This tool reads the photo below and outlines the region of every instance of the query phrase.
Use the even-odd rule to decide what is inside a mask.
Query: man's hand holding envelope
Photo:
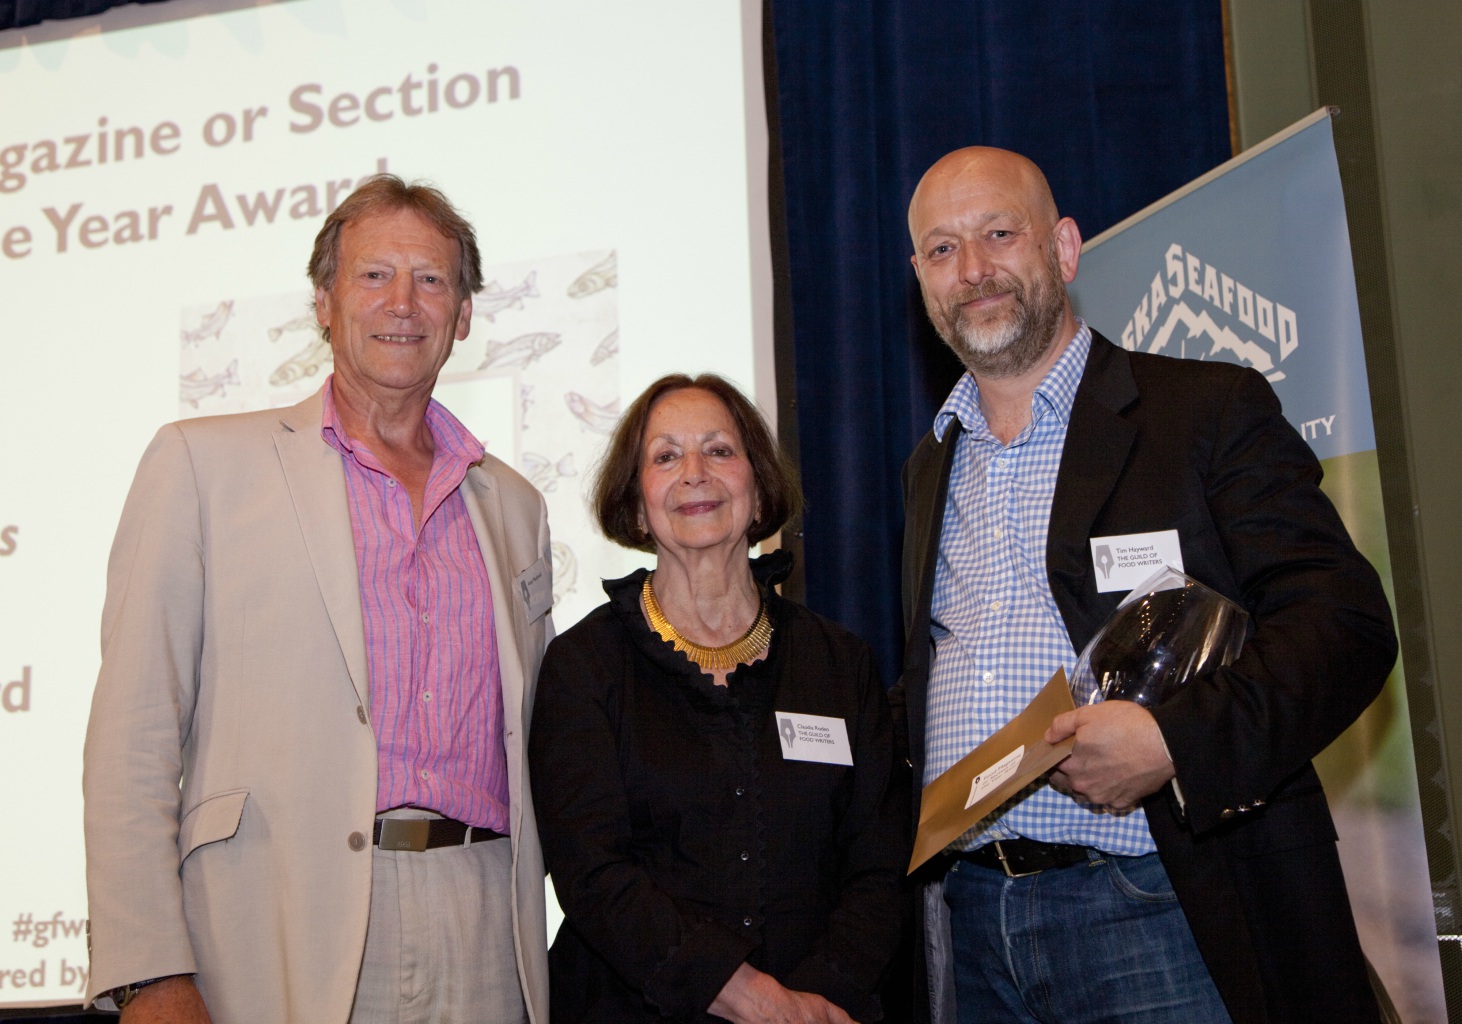
[[[1061,668],[1022,712],[924,789],[910,873],[1047,771],[1052,787],[1116,813],[1129,813],[1144,798],[1175,778],[1175,768],[1155,719],[1149,710],[1196,676],[1231,662],[1240,653],[1249,617],[1238,605],[1171,567],[1165,567],[1127,596],[1081,654],[1069,684]]]

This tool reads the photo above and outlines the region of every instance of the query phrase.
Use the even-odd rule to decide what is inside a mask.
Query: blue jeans
[[[1227,1024],[1231,1021],[1205,966],[1158,855],[1135,857],[1101,856],[1092,851],[1089,862],[1013,879],[1001,872],[959,860],[944,878],[944,897],[950,908],[959,1024],[988,1024],[1007,1021],[1025,1024]]]

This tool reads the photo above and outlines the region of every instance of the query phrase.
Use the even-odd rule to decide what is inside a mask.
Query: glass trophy
[[[1071,677],[1072,696],[1078,706],[1114,699],[1130,700],[1149,708],[1160,704],[1181,686],[1203,673],[1231,663],[1238,655],[1245,639],[1248,615],[1239,605],[1179,571],[1166,566],[1129,594],[1081,653]]]

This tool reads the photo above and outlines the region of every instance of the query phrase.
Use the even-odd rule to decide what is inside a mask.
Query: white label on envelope
[[[518,595],[527,608],[530,621],[535,620],[548,611],[552,604],[551,577],[543,559],[541,558],[517,576],[516,585]]]
[[[1016,773],[1024,756],[1025,746],[1021,745],[984,771],[976,775],[972,781],[970,794],[965,806],[966,811]]]
[[[1090,542],[1098,592],[1130,591],[1146,581],[1165,565],[1182,572],[1183,566],[1180,541],[1176,529],[1156,532],[1091,538]]]
[[[775,714],[784,759],[852,766],[853,761],[844,719],[776,710]]]

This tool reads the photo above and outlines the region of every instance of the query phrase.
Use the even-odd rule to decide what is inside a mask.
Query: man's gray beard
[[[1029,289],[1010,279],[994,280],[955,297],[947,307],[929,311],[936,330],[967,368],[978,377],[999,378],[1018,376],[1041,362],[1054,343],[1056,331],[1064,314],[1064,293],[1059,266],[1053,259],[1049,261],[1046,275],[1034,281]],[[1009,290],[1017,307],[1011,319],[988,327],[978,327],[966,321],[960,305],[974,298],[988,297]]]

